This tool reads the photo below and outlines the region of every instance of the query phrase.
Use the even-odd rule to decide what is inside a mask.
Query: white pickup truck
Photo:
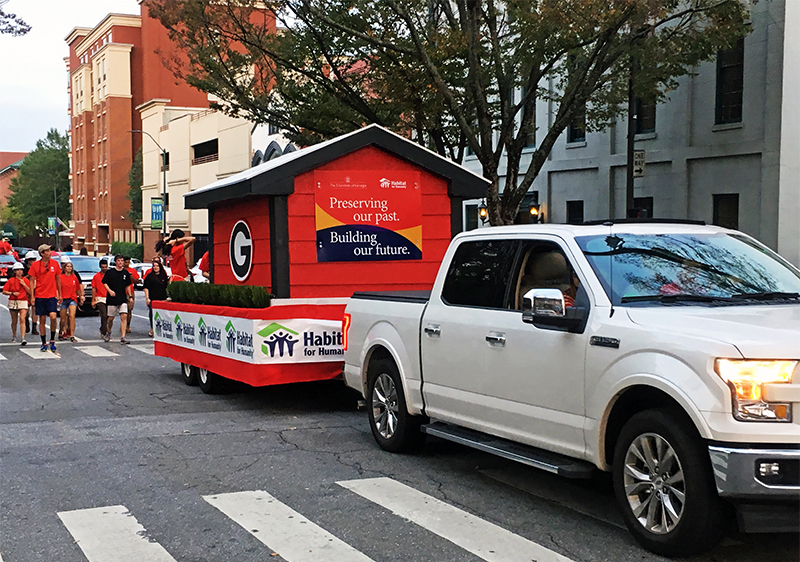
[[[616,497],[630,531],[641,545],[664,556],[686,555],[712,547],[730,525],[734,506],[742,531],[797,532],[800,525],[800,270],[744,233],[696,223],[616,221],[590,225],[530,225],[481,229],[458,235],[451,243],[430,293],[356,293],[345,309],[345,382],[366,397],[372,434],[383,449],[398,452],[417,446],[428,433],[570,477],[589,477],[594,470],[611,471]]]

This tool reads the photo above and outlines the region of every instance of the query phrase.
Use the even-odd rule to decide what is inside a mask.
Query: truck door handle
[[[499,333],[495,333],[493,332],[485,336],[486,341],[493,345],[504,346],[506,342],[505,334]]]
[[[429,325],[424,328],[424,332],[429,336],[437,336],[437,337],[441,335],[441,329],[439,325]]]

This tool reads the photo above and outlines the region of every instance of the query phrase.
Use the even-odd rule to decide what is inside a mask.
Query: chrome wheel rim
[[[685,479],[680,461],[675,451],[666,439],[655,433],[646,433],[637,437],[628,448],[625,459],[623,479],[626,496],[633,515],[641,525],[651,533],[662,535],[673,531],[681,519],[685,504]]]
[[[198,377],[200,381],[202,384],[206,384],[208,380],[208,373],[207,369],[203,368],[198,368]]]
[[[391,376],[385,373],[381,373],[377,378],[373,388],[372,397],[372,415],[375,426],[380,435],[386,439],[390,439],[395,432],[398,424],[398,414],[399,412],[397,390],[395,383]]]
[[[192,371],[192,367],[186,363],[182,363],[183,374],[185,378],[189,379],[190,377],[191,379]]]

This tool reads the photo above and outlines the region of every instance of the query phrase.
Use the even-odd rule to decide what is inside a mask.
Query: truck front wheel
[[[392,452],[403,452],[414,448],[422,443],[425,435],[420,431],[420,427],[424,420],[424,416],[413,416],[408,413],[399,372],[394,362],[390,359],[380,359],[371,363],[368,372],[368,382],[369,420],[372,433],[376,441],[382,449]]]
[[[613,468],[614,491],[628,528],[639,544],[653,552],[668,557],[694,554],[713,547],[722,536],[723,511],[721,500],[717,496],[707,451],[700,440],[677,412],[666,410],[647,410],[634,415],[622,428],[615,448]]]

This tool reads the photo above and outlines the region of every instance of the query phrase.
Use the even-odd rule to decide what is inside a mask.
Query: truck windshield
[[[577,237],[576,240],[614,305],[690,303],[736,304],[800,302],[800,271],[766,247],[744,235],[723,232],[707,234],[637,234],[617,233],[606,235]]]

